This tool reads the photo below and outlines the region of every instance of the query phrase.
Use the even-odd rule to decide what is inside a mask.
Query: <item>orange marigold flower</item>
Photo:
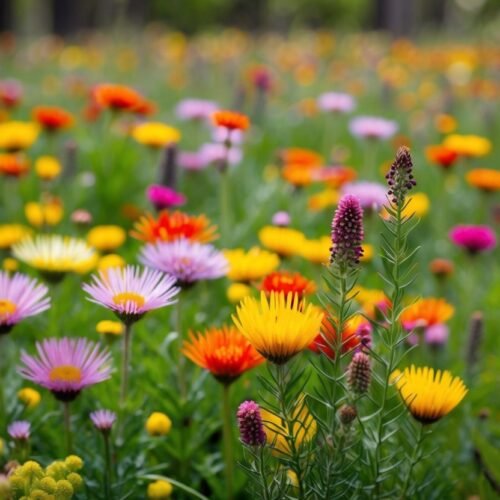
[[[313,181],[322,182],[332,188],[336,189],[351,181],[355,180],[357,177],[357,172],[352,168],[345,166],[334,166],[315,170],[313,173]]]
[[[151,243],[159,241],[173,241],[181,238],[204,243],[216,239],[216,226],[210,224],[210,220],[204,215],[192,216],[180,211],[171,212],[166,209],[158,214],[156,219],[150,214],[141,217],[135,225],[135,230],[130,233],[134,238]]]
[[[450,275],[454,272],[454,266],[453,262],[447,259],[437,258],[430,262],[429,267],[430,271],[437,277],[444,278]]]
[[[52,132],[72,126],[74,119],[72,114],[60,107],[54,106],[38,106],[33,109],[32,115],[34,120],[44,129],[50,132]]]
[[[201,333],[189,332],[190,340],[183,343],[183,354],[194,363],[207,370],[219,381],[225,384],[230,384],[246,371],[262,363],[264,359],[238,330],[235,326],[223,326],[219,328],[212,327]]]
[[[316,286],[314,282],[307,279],[298,272],[280,271],[276,271],[267,275],[262,282],[259,289],[269,295],[272,292],[283,292],[285,296],[291,293],[298,295],[301,298],[316,291]]]
[[[144,103],[144,99],[138,92],[131,88],[123,85],[113,84],[101,84],[94,87],[93,96],[96,103],[103,108],[109,108],[116,111],[134,111]]]
[[[217,126],[226,128],[230,130],[239,130],[243,131],[249,128],[250,124],[249,118],[245,115],[234,111],[224,110],[219,110],[212,115],[213,123]]]
[[[28,172],[29,168],[29,160],[22,155],[18,154],[0,154],[0,174],[5,176],[12,177],[20,177],[24,175]]]
[[[480,189],[488,192],[492,192],[500,190],[500,171],[492,169],[480,168],[469,170],[469,172],[466,175],[466,179],[469,185]]]
[[[324,161],[322,156],[314,151],[308,149],[302,148],[288,148],[281,151],[279,156],[281,161],[285,165],[291,164],[295,165],[299,165],[311,167],[318,167],[322,165]]]
[[[417,326],[421,326],[428,327],[437,324],[443,323],[450,319],[454,313],[454,308],[451,304],[447,303],[445,299],[440,299],[431,297],[420,299],[405,309],[401,315],[401,322],[406,329],[412,329]]]
[[[303,187],[308,185],[312,183],[313,178],[312,173],[313,169],[301,165],[293,164],[288,164],[283,167],[282,171],[282,175],[283,179],[294,186],[299,187]]]
[[[443,168],[447,169],[453,166],[459,156],[457,152],[445,146],[439,145],[434,145],[426,147],[426,156],[429,161],[442,167]]]

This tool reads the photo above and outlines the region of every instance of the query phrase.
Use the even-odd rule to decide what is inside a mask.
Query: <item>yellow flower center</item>
[[[15,313],[17,306],[12,302],[6,299],[0,299],[0,319],[3,319],[8,317]]]
[[[138,307],[142,307],[145,303],[145,299],[142,295],[132,292],[123,292],[116,294],[113,298],[113,302],[117,305],[124,305],[128,302],[134,302]]]
[[[50,372],[49,377],[52,382],[80,382],[82,378],[82,373],[80,368],[70,365],[62,365],[53,368]]]
[[[229,364],[234,363],[241,359],[243,354],[243,349],[238,346],[221,346],[215,350],[215,358],[220,362],[224,364]]]

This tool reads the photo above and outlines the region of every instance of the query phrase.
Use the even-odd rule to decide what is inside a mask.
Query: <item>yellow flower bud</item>
[[[38,489],[33,489],[30,493],[29,499],[32,500],[49,500],[50,496],[48,493],[42,490]]]
[[[148,485],[147,492],[148,499],[161,500],[169,498],[172,492],[173,488],[172,484],[170,482],[163,480],[158,480]]]
[[[65,466],[72,472],[78,471],[78,470],[82,469],[84,464],[83,460],[79,457],[75,455],[71,455],[67,457],[66,458],[64,462]]]
[[[35,166],[35,170],[38,177],[45,181],[49,181],[55,178],[60,175],[62,168],[59,162],[56,157],[50,156],[40,156],[36,161]]]
[[[114,267],[124,267],[126,264],[125,260],[120,256],[116,254],[109,254],[100,258],[97,265],[98,270],[105,270]]]
[[[169,417],[163,413],[159,412],[153,412],[148,418],[146,422],[146,429],[148,433],[152,436],[162,436],[167,435],[171,428],[172,423]]]
[[[57,480],[56,487],[55,495],[59,500],[59,498],[63,499],[67,499],[71,498],[74,493],[74,490],[72,484],[67,480],[63,479],[58,481]]]
[[[71,483],[71,484],[75,490],[76,490],[80,489],[83,484],[83,480],[81,476],[78,474],[73,472],[69,474],[68,475],[66,479]]]
[[[41,400],[41,396],[39,392],[34,389],[30,388],[24,388],[19,390],[17,394],[18,398],[26,407],[31,408],[35,408],[39,404]]]
[[[96,328],[97,333],[101,334],[106,335],[118,336],[122,334],[124,330],[123,324],[119,321],[103,320],[97,323]]]
[[[50,477],[51,476],[46,476],[40,480],[39,487],[48,493],[54,493],[56,489],[57,483],[54,478]]]

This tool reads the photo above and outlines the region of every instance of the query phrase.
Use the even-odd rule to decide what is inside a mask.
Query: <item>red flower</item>
[[[46,130],[52,132],[72,126],[74,119],[72,114],[61,108],[56,106],[38,106],[33,109],[33,119],[38,123]]]
[[[249,118],[245,115],[234,111],[222,110],[218,110],[213,115],[213,122],[216,126],[221,127],[227,128],[229,130],[239,130],[243,131],[249,128],[250,124]]]
[[[283,292],[285,296],[291,293],[298,295],[300,299],[305,295],[312,293],[316,290],[316,286],[314,282],[309,280],[297,272],[294,273],[286,271],[275,271],[267,275],[259,288],[267,294],[274,292]]]

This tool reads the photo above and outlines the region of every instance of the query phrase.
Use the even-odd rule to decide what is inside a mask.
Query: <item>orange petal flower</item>
[[[438,145],[434,145],[426,147],[426,156],[429,161],[442,167],[446,169],[452,167],[458,158],[459,155],[456,151],[444,146]]]
[[[138,92],[131,88],[123,85],[109,84],[100,84],[94,88],[93,95],[95,101],[100,107],[112,109],[116,111],[134,111],[139,108],[144,104],[144,99]]]
[[[484,191],[490,192],[494,192],[500,190],[500,171],[492,169],[479,168],[470,170],[466,175],[466,179],[469,185],[480,189]]]
[[[454,312],[454,308],[451,304],[447,303],[445,299],[440,299],[431,297],[421,299],[405,309],[401,315],[401,321],[404,327],[408,329],[414,328],[417,325],[421,325],[426,327],[445,322],[453,316]]]
[[[29,160],[22,155],[18,154],[0,154],[0,175],[11,177],[20,177],[24,175],[28,172],[29,168]]]
[[[229,384],[246,371],[262,363],[264,359],[237,329],[233,326],[223,326],[219,328],[212,327],[201,333],[190,332],[190,340],[184,342],[182,351],[184,355],[197,365],[211,372],[214,377],[222,383]]]
[[[286,295],[290,293],[297,294],[301,298],[305,295],[313,293],[316,289],[316,286],[314,282],[309,280],[297,272],[281,271],[276,271],[267,275],[261,283],[260,290],[268,294],[275,292],[279,293],[282,292]]]
[[[42,127],[46,130],[51,132],[70,127],[74,121],[73,115],[62,108],[55,106],[38,106],[33,109],[33,119]]]
[[[180,211],[169,212],[168,210],[161,211],[156,219],[150,214],[141,217],[135,225],[135,230],[130,233],[135,238],[145,242],[154,243],[158,241],[173,241],[181,238],[204,243],[216,239],[216,226],[210,224],[209,220],[205,215],[193,216],[187,214]]]
[[[212,117],[214,125],[221,127],[224,127],[230,130],[239,130],[243,131],[249,128],[250,124],[249,118],[245,115],[234,111],[224,110],[219,110],[214,113]]]
[[[311,167],[317,167],[322,166],[324,161],[322,156],[314,151],[308,149],[302,148],[289,148],[281,151],[280,154],[280,158],[283,164],[287,165],[289,164],[306,166]]]

